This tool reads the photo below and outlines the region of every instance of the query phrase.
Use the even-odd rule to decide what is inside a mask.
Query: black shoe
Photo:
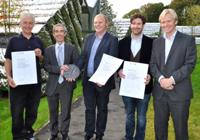
[[[33,137],[29,138],[24,139],[26,140],[37,140]]]
[[[103,140],[103,136],[96,136],[96,139],[94,140]]]
[[[68,135],[62,135],[62,140],[70,140]]]
[[[89,140],[93,137],[92,136],[85,135],[84,140]]]
[[[57,140],[58,136],[57,138],[57,135],[51,135],[51,137],[47,140]]]

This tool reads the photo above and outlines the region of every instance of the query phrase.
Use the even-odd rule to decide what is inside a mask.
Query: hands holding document
[[[145,79],[145,83],[144,81],[145,85],[148,85],[151,79],[151,77],[148,73],[147,76],[143,79]],[[125,78],[125,76],[123,72],[123,69],[121,69],[118,73],[119,77],[121,78]]]
[[[125,61],[124,64],[123,70],[120,70],[118,74],[119,74],[120,78],[122,78],[120,87],[120,91],[119,94],[125,96],[137,98],[142,99],[144,98],[145,85],[149,83],[150,79],[150,75],[147,75],[148,68],[148,64],[147,64],[132,62]]]
[[[103,54],[103,56],[99,66],[97,70],[96,71],[89,80],[90,81],[95,83],[100,87],[106,84],[107,80],[115,73],[122,63],[124,61],[120,59],[106,54]]]
[[[38,82],[37,79],[36,61],[35,52],[33,51],[21,51],[17,52],[12,52],[12,70],[13,80],[9,80],[9,77],[8,79],[9,85],[16,87],[18,85],[36,84]]]

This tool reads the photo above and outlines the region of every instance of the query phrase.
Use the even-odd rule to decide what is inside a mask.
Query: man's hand
[[[174,88],[173,83],[174,83],[172,79],[170,78],[162,78],[160,81],[160,86],[164,89],[168,90],[172,90]]]
[[[96,83],[98,87],[102,87],[103,85],[99,83]]]
[[[147,76],[145,79],[145,85],[148,85],[151,79],[151,77],[148,73]]]
[[[123,69],[119,69],[121,70],[118,72],[119,77],[121,78],[125,78],[125,75],[123,73]]]
[[[10,87],[15,88],[16,86],[15,82],[14,81],[10,76],[9,78],[7,78],[8,83]]]
[[[42,53],[41,49],[37,48],[33,51],[35,51],[35,55],[40,58],[42,57]]]
[[[73,78],[66,78],[66,81],[70,82],[74,82],[76,80]]]
[[[63,76],[65,71],[68,71],[69,70],[69,66],[67,65],[62,65],[60,68],[60,72],[61,76]]]

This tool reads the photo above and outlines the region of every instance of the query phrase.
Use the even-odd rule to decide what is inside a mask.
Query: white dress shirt
[[[141,48],[143,34],[139,35],[138,37],[136,37],[132,35],[131,36],[131,51],[134,57],[135,57]]]

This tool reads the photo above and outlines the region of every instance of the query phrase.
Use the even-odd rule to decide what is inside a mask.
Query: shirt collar
[[[177,30],[175,30],[175,31],[168,39],[165,32],[163,35],[163,37],[166,39],[170,40],[174,40],[175,36],[176,36]]]
[[[64,42],[61,44],[56,43],[55,46],[56,48],[60,46],[64,47]]]
[[[22,38],[26,38],[27,39],[21,32],[19,36]],[[35,37],[36,36],[32,33],[31,37],[30,38],[30,39]]]
[[[131,35],[131,39],[138,40],[142,40],[143,36],[142,32],[140,35],[136,37],[134,36],[133,35],[132,33]]]
[[[106,33],[106,31],[104,32],[100,35],[97,35],[95,32],[95,37],[101,40],[104,36]]]

